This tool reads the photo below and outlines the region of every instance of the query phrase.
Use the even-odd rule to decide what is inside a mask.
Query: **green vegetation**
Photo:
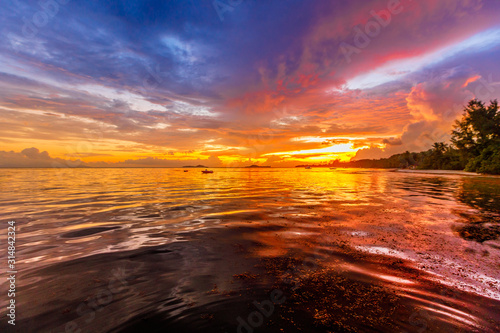
[[[492,174],[500,174],[500,114],[497,100],[491,101],[489,107],[479,100],[475,99],[469,102],[461,119],[456,121],[452,134],[451,143],[437,142],[428,151],[416,153],[407,152],[394,155],[388,158],[373,160],[368,159],[348,162],[332,161],[328,164],[320,166],[338,167],[385,168],[406,168],[452,170],[462,170],[473,172]]]
[[[478,100],[472,100],[469,103],[461,120],[456,122],[455,128],[452,133],[452,142],[459,152],[461,156],[462,161],[466,162],[465,166],[465,170],[483,173],[500,174],[500,114],[497,101],[491,101],[488,107]]]

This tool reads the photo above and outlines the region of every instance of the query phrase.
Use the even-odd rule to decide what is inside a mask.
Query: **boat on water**
[[[190,170],[184,170],[184,172],[188,172]]]
[[[310,166],[306,166],[305,169],[311,169],[311,167]]]
[[[209,170],[205,169],[207,170],[202,170],[202,173],[206,174],[213,173],[213,171],[211,170]]]

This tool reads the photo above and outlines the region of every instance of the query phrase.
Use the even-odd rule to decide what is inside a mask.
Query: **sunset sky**
[[[500,0],[345,1],[253,0],[70,1],[66,0],[18,1],[2,1],[0,59],[0,166],[179,166],[193,164],[213,166],[234,166],[254,164],[286,166],[340,159],[379,158],[406,151],[425,151],[436,141],[447,141],[454,120],[461,115],[464,106],[472,97],[487,101],[500,97]]]

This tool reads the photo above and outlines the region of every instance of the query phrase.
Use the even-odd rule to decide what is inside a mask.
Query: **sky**
[[[449,140],[452,125],[470,99],[477,98],[486,102],[500,97],[500,0],[357,0],[349,1],[317,0],[190,0],[104,1],[50,0],[32,1],[12,0],[2,2],[0,28],[0,167],[131,166],[179,166],[201,164],[213,167],[257,164],[286,167],[304,163],[320,163],[335,159],[344,160],[387,157],[400,152],[428,150],[434,142]]]

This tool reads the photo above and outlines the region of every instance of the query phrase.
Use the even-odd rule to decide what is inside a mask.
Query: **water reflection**
[[[138,330],[188,332],[233,332],[244,325],[261,332],[385,331],[390,332],[429,330],[499,331],[500,295],[498,265],[498,209],[500,185],[497,178],[473,178],[454,176],[416,175],[373,170],[221,169],[210,175],[173,169],[149,169],[2,170],[0,191],[1,219],[16,219],[19,226],[18,260],[23,279],[19,281],[19,326],[22,331],[71,331],[134,332]],[[279,290],[286,301],[269,303],[274,290]],[[254,315],[262,304],[271,314]]]
[[[463,212],[459,215],[465,219],[464,223],[454,228],[456,232],[465,239],[480,242],[495,240],[500,237],[500,178],[496,177],[487,177],[483,178],[465,178],[456,194],[458,200],[466,204],[475,209],[473,212]]]
[[[472,207],[483,211],[500,214],[500,177],[482,177],[484,178],[475,177],[473,178],[464,178],[457,192],[457,198],[461,201]]]

